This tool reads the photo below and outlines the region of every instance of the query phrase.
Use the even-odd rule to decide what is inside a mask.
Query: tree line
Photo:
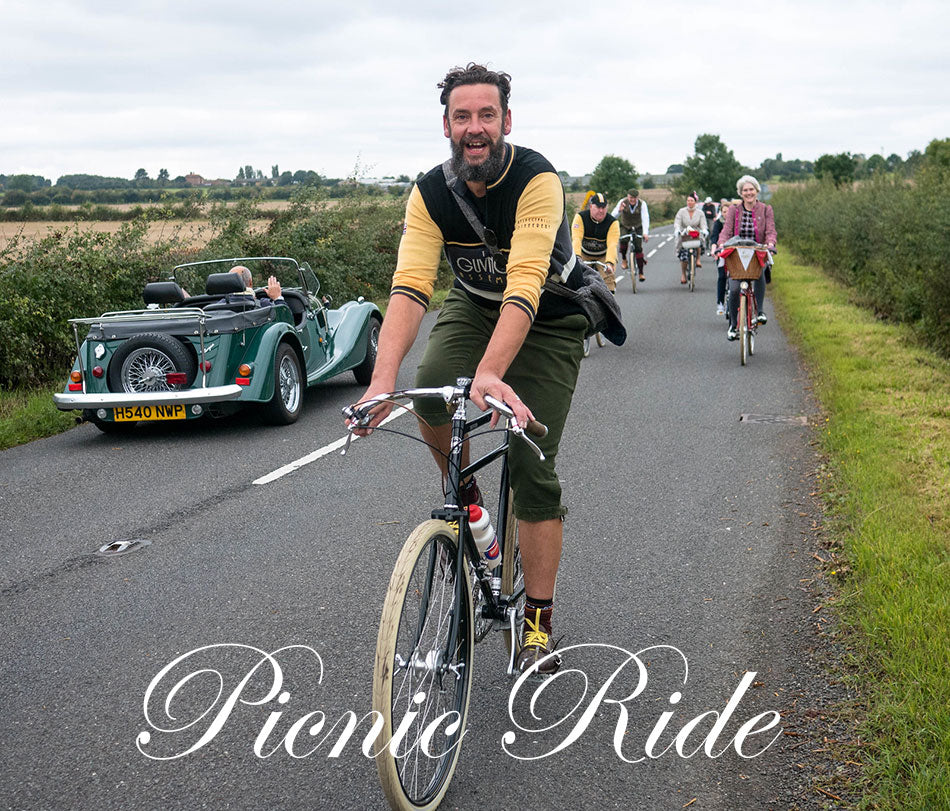
[[[339,190],[355,179],[327,178],[312,170],[280,171],[278,164],[271,166],[268,173],[248,163],[239,167],[233,179],[206,181],[197,187],[185,176],[170,177],[169,170],[162,168],[153,179],[145,168],[139,168],[132,179],[86,174],[65,174],[54,182],[44,177],[30,174],[0,175],[3,207],[98,204],[125,204],[185,201],[195,188],[200,188],[209,199],[224,201],[255,198],[288,199],[291,188],[302,186],[327,187],[333,196],[343,196]],[[815,162],[799,159],[784,159],[781,152],[754,167],[744,167],[717,134],[697,135],[693,152],[683,163],[670,165],[662,178],[679,194],[695,191],[714,198],[733,197],[735,180],[743,174],[752,174],[762,181],[802,181],[827,178],[838,186],[886,174],[905,178],[912,177],[922,165],[924,154],[919,150],[911,150],[905,159],[894,153],[888,156],[845,152],[821,155]],[[654,175],[639,176],[633,163],[617,155],[606,155],[595,168],[587,185],[615,201],[631,187],[651,188],[659,183]],[[412,182],[408,174],[389,179],[387,187],[399,193]],[[587,190],[581,180],[560,171],[566,189],[576,191]],[[247,189],[268,190],[251,192]]]
[[[860,153],[823,154],[815,162],[799,159],[784,159],[781,151],[773,158],[766,158],[758,167],[747,167],[741,164],[718,135],[705,133],[698,136],[694,143],[694,152],[681,164],[671,165],[667,170],[668,183],[676,193],[684,195],[692,191],[716,199],[735,197],[735,183],[743,174],[751,174],[761,181],[801,182],[816,178],[829,180],[839,186],[880,176],[912,178],[924,163],[924,153],[913,149],[905,159],[894,153],[887,157],[877,154],[867,157]],[[650,175],[640,178],[633,164],[624,158],[614,155],[606,155],[591,174],[590,188],[605,194],[612,202],[623,196],[628,188],[637,186],[639,178],[641,188],[651,188],[653,179]]]

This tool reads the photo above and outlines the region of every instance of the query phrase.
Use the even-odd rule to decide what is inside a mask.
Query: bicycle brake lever
[[[513,433],[520,437],[523,441],[527,443],[532,450],[536,453],[540,461],[544,461],[546,457],[545,456],[537,444],[532,441],[525,432],[513,419],[508,419],[508,429]]]

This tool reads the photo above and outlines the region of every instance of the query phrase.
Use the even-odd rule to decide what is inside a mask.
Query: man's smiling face
[[[443,120],[445,136],[451,140],[454,168],[463,180],[486,182],[493,179],[500,171],[504,155],[504,138],[511,130],[511,111],[502,112],[499,89],[491,84],[460,85],[451,92]]]

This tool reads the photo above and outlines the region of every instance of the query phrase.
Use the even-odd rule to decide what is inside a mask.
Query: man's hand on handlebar
[[[378,426],[380,422],[387,417],[394,407],[393,402],[383,402],[377,404],[370,409],[371,419],[366,427],[351,428],[352,433],[358,436],[364,437],[369,435],[374,427]],[[353,407],[372,401],[376,396],[388,393],[393,390],[394,386],[383,386],[376,384],[371,384],[362,397]],[[344,422],[348,428],[358,422],[351,418],[345,418]]]
[[[470,397],[473,403],[481,410],[488,410],[489,406],[485,400],[485,395],[489,395],[507,404],[512,411],[519,426],[523,427],[535,417],[530,410],[520,399],[513,389],[496,375],[486,372],[477,372],[470,389]],[[497,425],[499,418],[499,413],[494,410],[490,423],[493,428]]]

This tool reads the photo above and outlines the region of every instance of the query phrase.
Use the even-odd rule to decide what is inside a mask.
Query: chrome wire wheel
[[[297,364],[291,354],[284,354],[281,359],[278,370],[280,396],[286,410],[292,413],[299,409],[302,387]]]
[[[131,352],[123,363],[121,377],[124,391],[131,393],[147,393],[180,390],[181,386],[171,386],[166,381],[166,374],[177,371],[174,361],[161,350],[151,347],[144,347]]]

